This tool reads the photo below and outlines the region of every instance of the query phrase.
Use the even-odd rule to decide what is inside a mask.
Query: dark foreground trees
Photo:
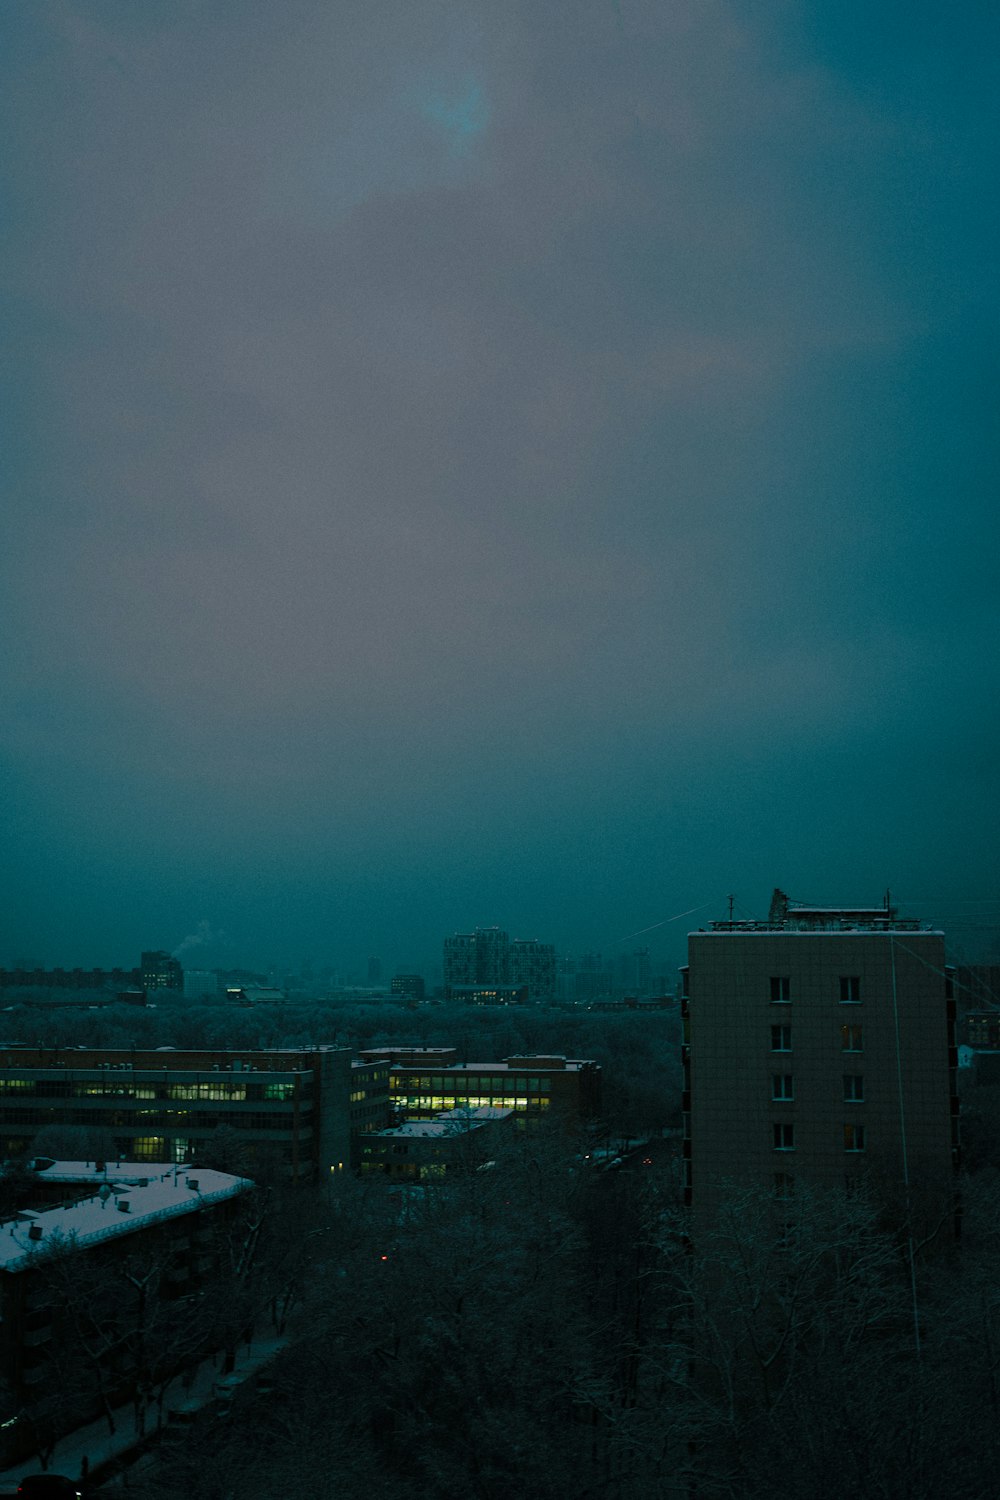
[[[425,1193],[348,1183],[325,1221],[308,1232],[309,1260],[293,1342],[273,1367],[267,1392],[237,1402],[228,1418],[178,1444],[148,1490],[149,1500],[222,1500],[292,1493],[314,1496],[503,1500],[512,1495],[629,1500],[692,1495],[754,1500],[779,1494],[811,1500],[857,1495],[913,1500],[942,1494],[974,1500],[989,1492],[1000,1451],[1000,1296],[996,1293],[997,1195],[987,1183],[970,1196],[967,1247],[918,1264],[916,1304],[905,1249],[874,1201],[832,1193],[800,1193],[793,1202],[734,1188],[726,1213],[692,1240],[690,1226],[676,1208],[669,1174],[592,1174],[558,1142],[519,1140],[491,1170]]]

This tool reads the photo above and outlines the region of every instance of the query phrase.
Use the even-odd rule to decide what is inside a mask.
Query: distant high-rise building
[[[516,986],[526,988],[529,1000],[535,1003],[550,1002],[555,998],[556,982],[556,958],[554,945],[532,940],[515,939],[510,945],[509,972],[510,982]]]
[[[499,993],[523,991],[526,999],[533,1002],[552,1000],[555,993],[555,950],[553,945],[531,940],[516,939],[512,943],[507,932],[494,928],[478,928],[472,934],[456,934],[444,942],[444,979],[446,996],[453,999],[493,990]]]
[[[183,990],[183,970],[180,962],[165,951],[156,950],[143,952],[141,958],[142,985],[147,989],[158,989]]]
[[[951,1201],[958,1146],[954,1002],[945,965],[943,934],[897,918],[893,908],[818,908],[794,904],[776,890],[767,921],[718,921],[689,936],[689,962],[684,974],[684,1106],[687,1196],[697,1212],[711,1213],[731,1181],[753,1181],[783,1196],[799,1182],[848,1188],[865,1181],[877,1194],[938,1215]]]
[[[472,934],[456,934],[444,941],[444,981],[446,994],[450,999],[456,990],[491,984],[507,984],[509,976],[509,935],[500,929],[494,928],[478,928]]]
[[[586,1004],[598,999],[609,997],[614,987],[612,970],[600,953],[587,953],[580,958],[574,978],[574,998],[577,1002]]]

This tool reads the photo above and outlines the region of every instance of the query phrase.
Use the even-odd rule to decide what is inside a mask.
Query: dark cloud
[[[95,945],[165,944],[205,919],[253,947],[436,946],[438,928],[497,919],[581,944],[738,884],[763,896],[791,867],[811,889],[849,882],[852,897],[887,879],[980,888],[996,881],[983,781],[966,777],[959,748],[984,735],[995,688],[995,609],[986,538],[995,528],[982,314],[993,295],[983,204],[989,161],[985,12],[916,35],[903,60],[875,16],[881,64],[807,5],[760,18],[739,4],[317,4],[53,4],[17,15],[7,62],[11,273],[20,374],[12,403],[5,747],[18,806],[11,879],[30,866],[10,943],[89,961]],[[110,881],[134,892],[119,921],[104,891]],[[85,899],[69,896],[81,859],[95,876]]]

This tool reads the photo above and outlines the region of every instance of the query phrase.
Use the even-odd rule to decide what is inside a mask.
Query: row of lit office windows
[[[461,1077],[450,1075],[423,1075],[407,1077],[399,1076],[394,1083],[394,1089],[403,1090],[415,1088],[440,1094],[472,1085],[478,1087],[481,1093],[490,1092],[494,1094],[515,1093],[521,1095],[529,1093],[548,1093],[551,1088],[551,1078],[543,1075],[533,1076],[473,1074],[471,1079],[467,1073]]]
[[[393,1101],[398,1109],[441,1112],[455,1108],[464,1109],[474,1109],[484,1107],[493,1107],[525,1111],[529,1109],[545,1110],[550,1106],[549,1097],[533,1096],[513,1096],[505,1094],[462,1095],[431,1095],[398,1094]]]
[[[95,1082],[25,1078],[0,1079],[0,1094],[32,1094],[43,1097],[164,1099],[186,1101],[250,1101],[259,1102],[286,1101],[294,1097],[296,1084],[289,1082],[250,1085],[229,1083],[165,1084],[126,1082],[121,1079]]]
[[[769,982],[770,1002],[777,1004],[792,1004],[792,981],[790,976],[771,976]],[[845,1004],[861,1004],[861,983],[860,976],[839,976],[839,1002]]]
[[[121,1150],[123,1158],[146,1162],[167,1162],[180,1165],[189,1162],[190,1158],[197,1155],[208,1143],[187,1138],[159,1136],[147,1136],[116,1140],[116,1148]],[[295,1148],[291,1146],[267,1146],[268,1158],[275,1157],[286,1163],[294,1160]],[[252,1156],[256,1144],[251,1142],[246,1144]]]
[[[842,1051],[859,1053],[863,1051],[863,1027],[859,1024],[845,1024],[840,1029]],[[788,1052],[793,1050],[792,1039],[792,1025],[785,1023],[770,1026],[771,1041],[770,1050],[774,1052]]]
[[[794,1074],[772,1074],[772,1089],[771,1096],[772,1102],[794,1102],[795,1096]],[[863,1075],[842,1075],[844,1103],[864,1103],[864,1082]]]

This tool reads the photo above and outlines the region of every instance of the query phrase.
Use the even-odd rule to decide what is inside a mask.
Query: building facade
[[[183,992],[184,982],[183,970],[179,961],[163,950],[142,951],[141,958],[142,986],[147,990],[165,989]]]
[[[431,1120],[411,1120],[368,1137],[361,1146],[360,1170],[363,1176],[379,1174],[389,1181],[423,1183],[438,1181],[450,1175],[471,1173],[483,1167],[492,1152],[496,1151],[514,1123],[513,1109],[501,1107],[480,1107],[472,1110],[461,1109],[443,1112]]]
[[[385,1048],[370,1049],[359,1054],[363,1060],[387,1062],[391,1070],[390,1083],[391,1101],[398,1119],[432,1120],[443,1111],[490,1108],[511,1109],[522,1128],[555,1114],[574,1125],[598,1116],[601,1105],[601,1068],[596,1061],[549,1055],[511,1056],[500,1062],[458,1062],[455,1048]]]
[[[99,1415],[107,1407],[134,1397],[140,1385],[148,1401],[151,1386],[168,1380],[213,1351],[199,1311],[185,1338],[170,1338],[182,1318],[174,1309],[198,1309],[194,1299],[219,1270],[216,1235],[253,1185],[249,1180],[210,1170],[190,1174],[171,1168],[136,1173],[107,1167],[97,1172],[94,1163],[46,1161],[37,1173],[38,1205],[0,1223],[0,1320],[5,1334],[0,1342],[0,1465],[15,1462],[35,1451],[40,1429],[58,1436]],[[73,1309],[72,1298],[86,1299],[95,1309],[96,1329],[87,1310]],[[133,1278],[114,1274],[121,1262],[128,1261]],[[137,1261],[142,1263],[141,1278],[134,1274]],[[72,1258],[62,1271],[62,1257]]]
[[[445,940],[443,958],[445,995],[447,999],[502,998],[507,1004],[522,998],[531,1003],[548,1003],[554,999],[556,988],[556,959],[554,946],[534,940],[510,939],[507,932],[495,928],[478,928],[472,934],[457,934]]]
[[[732,1182],[753,1182],[784,1195],[798,1182],[850,1188],[863,1181],[884,1199],[920,1206],[928,1215],[951,1212],[959,1144],[953,1001],[946,969],[943,934],[897,918],[892,908],[823,909],[794,905],[776,891],[768,922],[714,922],[709,929],[690,934],[683,992],[686,1195],[697,1211],[711,1212]]]
[[[419,1002],[424,1000],[426,991],[424,977],[418,974],[401,974],[394,975],[390,984],[390,992],[393,996],[403,998],[410,1001]]]
[[[30,1153],[34,1139],[44,1126],[98,1127],[118,1157],[127,1161],[190,1163],[211,1146],[214,1132],[222,1125],[237,1131],[245,1142],[248,1172],[264,1165],[295,1181],[318,1181],[348,1165],[350,1154],[351,1051],[330,1047],[302,1050],[192,1052],[79,1049],[36,1049],[19,1047],[0,1049],[0,1149],[6,1158]]]

